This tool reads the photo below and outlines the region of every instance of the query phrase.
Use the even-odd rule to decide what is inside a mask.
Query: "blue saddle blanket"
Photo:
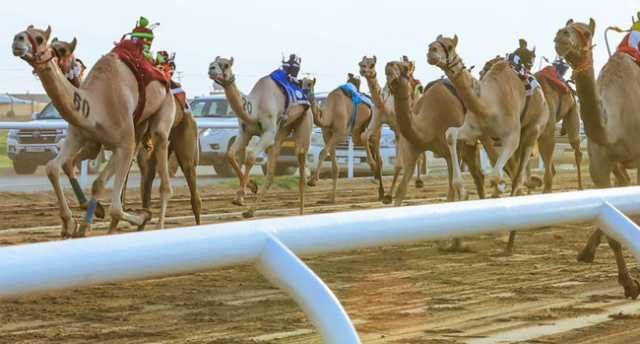
[[[373,104],[371,98],[368,96],[359,92],[354,85],[350,83],[346,83],[346,84],[339,86],[340,89],[351,97],[354,107],[354,108],[349,125],[350,128],[353,128],[355,125],[357,112],[360,104],[364,104],[370,108],[372,108]]]
[[[309,102],[304,92],[301,87],[293,83],[289,78],[289,76],[284,70],[278,69],[270,74],[271,79],[282,89],[287,98],[285,108],[288,108],[289,105],[294,104],[309,105]]]

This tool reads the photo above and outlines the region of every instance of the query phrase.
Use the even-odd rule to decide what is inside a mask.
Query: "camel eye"
[[[38,36],[37,38],[36,36],[36,41],[39,45],[43,43],[43,41],[44,41],[42,37]]]
[[[62,56],[66,55],[66,49],[62,48],[60,50],[60,55],[64,55]]]

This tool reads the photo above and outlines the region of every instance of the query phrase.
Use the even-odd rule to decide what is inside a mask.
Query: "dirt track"
[[[445,253],[438,249],[446,243],[427,242],[409,246],[365,250],[305,260],[337,295],[354,321],[364,343],[631,343],[640,342],[640,302],[624,300],[615,280],[617,275],[614,260],[606,244],[600,248],[595,263],[588,265],[575,263],[575,255],[593,228],[590,224],[578,224],[521,232],[517,238],[516,254],[508,257],[501,254],[507,238],[503,235],[488,235],[464,239],[471,253]],[[287,296],[272,287],[250,266],[146,281],[101,286],[24,299],[0,301],[0,343],[321,343],[304,316]],[[0,245],[7,245],[57,239],[59,221],[51,193],[39,194],[2,194],[0,219]],[[325,181],[308,192],[308,213],[358,209],[381,206],[375,198],[375,187],[369,180],[360,179],[352,182],[341,181],[337,205],[325,205],[329,184]],[[205,214],[212,214],[204,222],[239,221],[242,209],[229,204],[233,190],[220,186],[203,187]],[[259,216],[294,215],[297,202],[297,193],[280,189],[270,193],[263,209],[277,209],[259,212]],[[409,203],[443,202],[446,194],[446,178],[427,178],[424,189],[410,188]],[[172,223],[192,223],[185,190],[176,190],[169,216],[178,216]],[[571,190],[577,186],[573,173],[556,176],[555,190]],[[637,279],[639,272],[629,256],[633,274]],[[98,230],[91,235],[105,234]]]

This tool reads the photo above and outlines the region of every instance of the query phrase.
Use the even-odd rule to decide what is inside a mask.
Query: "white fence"
[[[4,298],[119,281],[142,279],[194,272],[252,262],[269,280],[289,294],[305,312],[326,342],[344,344],[361,343],[348,316],[336,298],[324,283],[297,257],[371,247],[400,244],[509,230],[520,230],[581,221],[598,221],[603,230],[631,250],[636,259],[640,262],[640,229],[623,214],[640,214],[640,187],[620,188],[415,206],[237,222],[176,229],[13,246],[0,248],[0,298]]]

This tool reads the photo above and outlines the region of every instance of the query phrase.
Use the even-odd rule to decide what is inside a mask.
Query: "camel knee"
[[[47,175],[50,179],[53,178],[58,178],[61,166],[61,165],[57,159],[52,159],[54,160],[49,161],[46,166],[46,171]]]
[[[450,128],[448,128],[445,133],[445,138],[448,145],[450,146],[454,145],[457,140],[458,132],[458,128],[452,127]]]

